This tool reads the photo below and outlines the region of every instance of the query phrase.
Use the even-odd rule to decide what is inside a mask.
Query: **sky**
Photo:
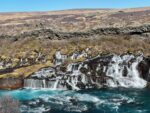
[[[0,12],[22,12],[39,11],[47,11],[58,10],[73,9],[90,8],[129,8],[150,6],[150,0],[0,0]]]

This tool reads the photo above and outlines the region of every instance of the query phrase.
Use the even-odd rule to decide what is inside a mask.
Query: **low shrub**
[[[0,97],[0,113],[20,113],[20,110],[19,105],[20,107],[19,101],[14,99],[10,96],[2,96],[4,97]]]

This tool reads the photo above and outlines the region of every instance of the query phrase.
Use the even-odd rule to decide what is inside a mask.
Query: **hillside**
[[[131,54],[138,55],[142,53],[146,57],[150,56],[150,7],[145,8],[121,9],[82,9],[60,11],[42,12],[31,12],[9,13],[0,13],[0,78],[19,77],[28,77],[28,76],[42,68],[50,66],[54,66],[55,55],[57,51],[64,55],[69,56],[76,52],[82,53],[84,51],[89,50],[88,54],[88,58],[93,58],[99,55],[115,54],[119,55],[126,54]],[[82,57],[76,60],[66,59],[62,67],[63,67],[73,62],[81,62],[87,59],[87,57]],[[15,87],[4,85],[6,86],[1,85],[1,88],[13,88],[20,87],[20,82]]]
[[[17,35],[21,33],[34,31],[35,30],[46,29],[50,29],[54,31],[61,32],[83,32],[88,31],[92,29],[105,28],[110,28],[130,27],[134,27],[141,26],[149,24],[150,20],[150,8],[148,7],[146,8],[126,9],[96,9],[70,10],[60,11],[46,12],[42,12],[14,13],[0,13],[0,35]]]

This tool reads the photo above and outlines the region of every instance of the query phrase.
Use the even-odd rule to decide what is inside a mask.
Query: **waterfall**
[[[54,84],[54,85],[53,89],[56,90],[59,82],[59,79],[57,79]]]
[[[43,87],[46,88],[46,81],[45,80],[41,80],[43,81]]]
[[[124,55],[120,55],[100,56],[90,59],[88,59],[82,62],[72,63],[68,64],[66,68],[65,72],[62,72],[59,67],[60,66],[61,66],[60,60],[62,61],[61,62],[66,58],[59,53],[61,52],[57,52],[55,56],[56,58],[55,62],[57,66],[52,68],[53,67],[44,68],[36,72],[29,77],[24,80],[24,87],[31,88],[46,88],[55,90],[58,89],[71,89],[76,90],[92,88],[100,88],[104,86],[111,87],[115,87],[136,88],[142,88],[146,87],[147,83],[148,82],[141,77],[144,75],[140,75],[139,69],[138,71],[138,66],[140,62],[144,61],[143,56],[137,56],[128,54]],[[76,54],[70,57],[74,58],[72,59],[77,58],[82,54]]]
[[[45,80],[31,79],[25,79],[24,82],[24,88],[28,88],[39,89],[49,89],[54,90],[59,89],[66,90],[67,89],[66,86],[61,85],[59,84],[60,80],[59,79],[55,80],[48,80],[50,81]]]
[[[33,79],[25,79],[24,82],[24,87],[29,88],[40,88],[40,89],[45,87],[47,87],[43,85],[43,80]]]
[[[142,56],[138,56],[136,59],[133,55],[126,55],[122,57],[118,56],[113,56],[112,61],[109,65],[107,70],[106,75],[111,77],[114,79],[108,80],[107,81],[107,85],[111,87],[117,87],[121,86],[119,87],[134,88],[144,88],[146,85],[146,81],[141,78],[140,77],[137,67],[139,63],[140,62],[144,59],[143,58]],[[131,61],[132,58],[135,61]]]

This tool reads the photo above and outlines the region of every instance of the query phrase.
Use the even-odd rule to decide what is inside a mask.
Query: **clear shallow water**
[[[22,113],[76,113],[80,112],[87,113],[150,113],[150,90],[142,89],[143,90],[129,89],[108,89],[94,90],[74,91],[64,91],[44,90],[22,89],[24,90],[6,91],[0,91],[0,96],[5,95],[10,95],[14,98],[20,100],[21,104],[21,109]]]

